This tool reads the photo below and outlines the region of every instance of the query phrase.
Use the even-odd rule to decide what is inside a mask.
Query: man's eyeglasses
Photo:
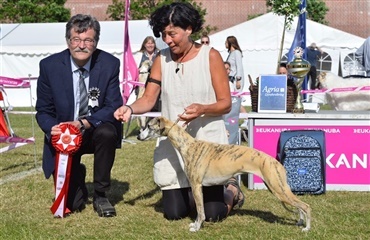
[[[209,44],[209,41],[201,41],[202,44]]]
[[[72,38],[69,40],[72,45],[76,45],[76,46],[80,44],[81,42],[85,42],[83,43],[87,46],[92,46],[95,42],[95,40],[91,39],[86,39],[82,40],[79,38]]]

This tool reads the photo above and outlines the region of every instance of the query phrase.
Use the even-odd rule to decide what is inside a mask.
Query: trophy
[[[298,79],[295,83],[297,87],[298,92],[296,102],[294,106],[293,113],[304,113],[304,110],[303,105],[301,102],[302,97],[301,96],[302,85],[304,78],[307,74],[309,71],[311,66],[309,62],[302,58],[303,54],[303,49],[300,47],[296,47],[294,50],[294,59],[287,64],[287,69],[290,74],[294,77]]]

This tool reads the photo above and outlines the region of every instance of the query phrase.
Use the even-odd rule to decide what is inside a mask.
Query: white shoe
[[[248,123],[249,122],[245,121],[240,125],[240,128],[244,130],[248,130]]]

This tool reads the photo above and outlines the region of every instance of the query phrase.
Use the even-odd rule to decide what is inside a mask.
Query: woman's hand
[[[184,125],[186,125],[198,117],[204,115],[205,111],[205,106],[201,104],[194,103],[184,109],[185,111],[181,114],[178,115],[180,121],[184,121],[185,122]]]
[[[121,107],[117,109],[114,113],[114,116],[116,120],[124,122],[128,122],[131,116],[132,112],[131,108],[130,108],[127,106],[121,106]]]

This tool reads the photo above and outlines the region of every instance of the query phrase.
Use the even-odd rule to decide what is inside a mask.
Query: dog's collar
[[[177,119],[171,127],[168,132],[176,125],[179,123],[180,119],[180,117],[178,118]],[[185,114],[186,111],[185,111],[179,116],[183,116],[181,115]]]

